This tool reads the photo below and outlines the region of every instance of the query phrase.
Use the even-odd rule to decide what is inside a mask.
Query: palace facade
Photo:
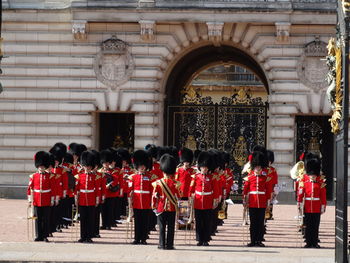
[[[24,196],[23,189],[27,183],[29,174],[34,170],[33,155],[37,150],[47,150],[58,141],[68,144],[72,142],[84,143],[89,147],[99,149],[111,146],[122,146],[132,149],[143,148],[146,144],[186,146],[193,149],[218,148],[232,153],[233,165],[238,169],[243,165],[252,146],[260,142],[275,152],[275,165],[280,176],[281,200],[293,200],[293,184],[288,172],[304,150],[322,153],[323,165],[328,181],[328,200],[333,198],[333,139],[329,123],[331,108],[326,95],[328,68],[325,61],[328,40],[336,34],[336,0],[212,0],[109,0],[4,0],[3,5],[3,21],[2,32],[4,57],[1,64],[2,71],[1,82],[3,89],[0,95],[0,193],[4,196]]]

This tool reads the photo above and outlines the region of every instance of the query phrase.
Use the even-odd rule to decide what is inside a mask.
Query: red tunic
[[[53,203],[52,185],[51,174],[46,172],[42,173],[38,172],[31,175],[30,176],[29,183],[27,191],[28,199],[31,201],[33,201],[33,205],[36,206],[40,207],[47,206],[51,206]],[[31,197],[31,193],[33,193],[33,200]]]
[[[111,188],[117,186],[121,187],[120,186],[120,170],[119,168],[115,169],[105,168],[103,168],[98,171],[98,172],[103,173],[103,177],[105,178],[106,186],[106,195],[105,193],[106,198],[120,197],[119,196],[120,192],[120,188],[116,191],[111,191]]]
[[[147,171],[145,174],[141,174],[137,173],[130,176],[129,179],[129,183],[130,195],[132,196],[133,208],[138,209],[151,209],[151,202],[152,190],[153,190],[151,182],[150,174]]]
[[[192,176],[196,173],[194,169],[192,168],[188,168],[187,170],[182,167],[178,168],[176,173],[175,176],[175,180],[179,181],[180,183],[180,191],[181,197],[189,197],[190,195],[190,185],[192,180]]]
[[[226,168],[224,171],[225,176],[226,180],[226,197],[224,198],[228,198],[234,181],[233,178],[233,174],[231,169],[230,168]]]
[[[98,172],[96,172],[95,181],[95,186],[99,193],[98,197],[98,202],[101,203],[105,200],[106,191],[106,187],[105,178],[104,178],[102,173]]]
[[[300,182],[299,187],[297,200],[300,203],[304,201],[304,212],[307,213],[321,213],[321,207],[322,205],[326,206],[326,185],[323,180],[318,177],[316,180],[312,181],[310,177],[308,176],[307,175],[306,180],[304,176],[304,178],[303,182]]]
[[[194,200],[194,208],[197,209],[204,210],[209,209],[213,209],[214,201],[214,196],[218,196],[217,190],[214,184],[211,174],[204,175],[200,173],[197,173],[192,180],[190,188],[190,192],[195,195]]]
[[[152,196],[152,209],[156,209],[157,213],[160,213],[166,211],[172,212],[176,211],[175,207],[173,204],[167,197],[163,190],[161,180],[167,185],[170,190],[170,191],[175,198],[177,203],[177,199],[181,196],[178,190],[179,186],[174,180],[166,176],[164,178],[153,183],[154,188]]]
[[[95,178],[95,174],[93,173],[81,173],[77,175],[76,176],[76,192],[78,196],[78,205],[81,206],[95,206],[96,204],[96,197],[99,197],[99,192],[97,188],[96,190]]]
[[[268,186],[268,182],[270,179],[267,174],[267,170],[266,169],[262,169],[259,175],[255,175],[253,169],[248,175],[244,184],[243,194],[246,196],[248,195],[249,199],[248,204],[250,208],[266,208],[267,206],[267,202],[270,198],[271,194],[271,191]]]
[[[123,193],[125,194],[129,194],[129,185],[128,187],[129,181],[129,176],[133,174],[134,174],[133,168],[132,170],[129,166],[125,166],[122,168],[123,180]]]

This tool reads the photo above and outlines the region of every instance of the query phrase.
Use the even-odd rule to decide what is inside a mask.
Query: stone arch
[[[163,73],[163,82],[161,86],[162,93],[165,95],[165,105],[176,103],[178,100],[179,89],[181,89],[191,77],[196,72],[201,68],[206,65],[217,62],[234,62],[248,68],[258,76],[264,85],[267,95],[269,92],[269,81],[266,72],[255,59],[251,55],[239,48],[228,44],[222,45],[217,47],[208,42],[208,43],[185,51],[170,63],[169,64],[168,71]]]

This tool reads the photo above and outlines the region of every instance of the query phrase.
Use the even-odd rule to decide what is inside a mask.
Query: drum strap
[[[176,198],[166,183],[164,179],[161,179],[160,181],[160,185],[163,191],[167,198],[175,207],[176,212],[178,212],[178,206]]]

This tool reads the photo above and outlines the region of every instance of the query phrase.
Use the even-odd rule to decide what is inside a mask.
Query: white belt
[[[80,190],[81,193],[91,193],[95,191],[96,190]]]
[[[134,193],[147,194],[151,193],[149,192],[151,191],[136,190],[134,190]]]
[[[202,196],[206,195],[210,195],[213,194],[213,191],[209,192],[203,192],[195,191],[195,193],[199,195],[204,195]]]
[[[46,193],[51,192],[51,189],[45,190],[38,190],[34,189],[33,191],[37,193]]]
[[[259,191],[250,191],[249,194],[265,194],[265,192]]]
[[[309,200],[314,201],[320,200],[320,198],[308,197],[306,197],[305,200]]]

